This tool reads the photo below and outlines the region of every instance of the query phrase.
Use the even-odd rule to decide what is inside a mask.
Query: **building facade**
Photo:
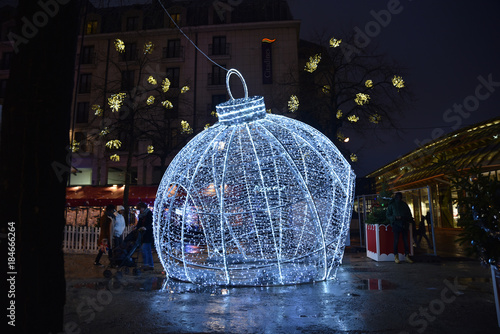
[[[245,77],[249,95],[264,95],[267,109],[274,113],[286,113],[287,101],[295,89],[287,83],[298,73],[297,53],[300,23],[293,20],[285,1],[262,1],[242,2],[237,5],[221,7],[212,1],[164,1],[165,9],[156,2],[149,5],[114,8],[95,8],[89,5],[82,19],[83,30],[78,43],[78,61],[75,65],[75,98],[70,139],[76,146],[72,163],[71,186],[93,185],[98,186],[125,184],[125,171],[130,163],[131,176],[130,185],[153,185],[158,184],[169,162],[188,140],[208,126],[216,122],[215,105],[228,100],[225,69],[235,68]],[[119,112],[112,112],[108,99],[116,93],[126,93],[130,101],[122,106]],[[166,94],[156,92],[148,81],[151,76],[156,80],[158,89],[164,77],[169,79],[170,89]],[[235,98],[243,97],[242,84],[233,76],[231,80],[231,91]],[[105,145],[112,139],[119,139],[122,145],[119,149],[111,149]],[[180,121],[186,121],[192,129],[193,133],[184,133]],[[159,105],[160,99],[172,102],[170,110]],[[124,52],[118,52],[115,43],[118,38],[123,42]],[[144,102],[151,96],[157,99],[156,108]],[[145,52],[145,45],[150,45],[150,53]],[[183,87],[190,88],[186,93],[180,93]],[[100,137],[103,130],[110,132]],[[120,160],[110,158],[118,155]]]

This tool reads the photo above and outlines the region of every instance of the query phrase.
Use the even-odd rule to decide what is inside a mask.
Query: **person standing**
[[[139,218],[137,226],[137,229],[143,231],[142,242],[143,270],[153,270],[154,268],[152,253],[153,233],[153,215],[145,203],[141,202],[136,207],[139,212]]]
[[[387,210],[386,215],[392,226],[394,237],[394,248],[395,262],[400,263],[398,251],[399,237],[401,233],[403,241],[405,254],[405,260],[409,263],[413,263],[409,256],[408,232],[409,228],[409,224],[413,219],[409,206],[402,200],[402,192],[398,192],[394,195],[394,199],[389,203]]]
[[[110,246],[109,248],[108,242],[110,241],[113,234],[112,230],[113,228],[115,218],[114,213],[116,211],[114,205],[111,204],[106,207],[105,212],[100,218],[99,223],[100,221],[100,231],[98,241],[99,251],[95,259],[94,264],[95,265],[101,266],[100,260],[103,254],[108,248],[108,256],[111,262],[112,256],[112,250]],[[106,246],[104,245],[104,241],[106,242]]]
[[[126,224],[125,223],[125,219],[123,215],[125,211],[124,207],[122,205],[118,205],[117,207],[117,211],[115,214],[115,218],[113,228],[113,242],[112,246],[115,247],[119,247],[123,242],[123,233],[125,229]]]

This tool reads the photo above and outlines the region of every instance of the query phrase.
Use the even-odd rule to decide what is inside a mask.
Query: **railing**
[[[83,254],[92,253],[98,253],[98,246],[97,241],[99,237],[100,229],[99,227],[74,226],[66,225],[64,231],[63,248],[63,252],[68,253],[79,253]],[[133,230],[134,226],[127,226],[124,231],[123,236],[124,237],[131,231]]]

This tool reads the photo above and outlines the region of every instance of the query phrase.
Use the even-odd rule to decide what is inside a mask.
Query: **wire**
[[[211,62],[222,69],[226,71],[230,71],[213,60],[207,55],[190,39],[177,24],[173,18],[171,16],[161,1],[162,0],[158,0],[159,3],[172,22],[175,26],[190,43],[204,56]]]

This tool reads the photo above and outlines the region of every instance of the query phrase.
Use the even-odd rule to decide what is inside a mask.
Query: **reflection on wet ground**
[[[356,284],[355,288],[361,290],[387,290],[394,289],[398,286],[396,284],[384,279],[380,279],[368,278],[370,279],[366,279],[359,281],[361,282],[353,283]]]

